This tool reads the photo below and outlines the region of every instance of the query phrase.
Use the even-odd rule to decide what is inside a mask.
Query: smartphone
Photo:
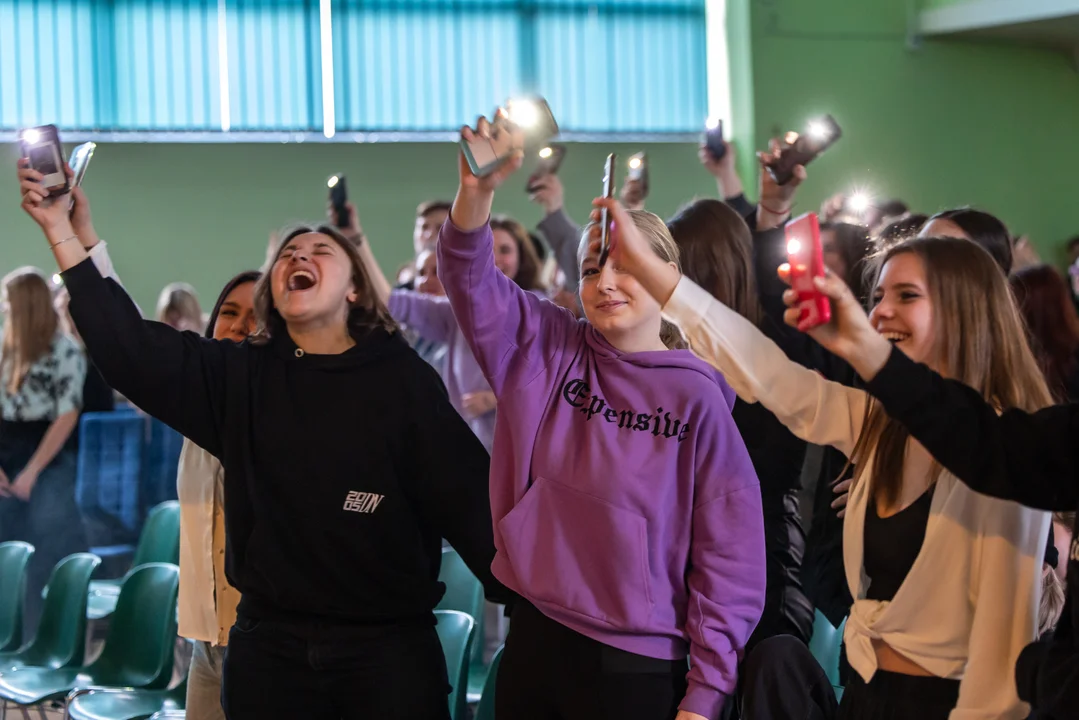
[[[41,183],[51,197],[67,193],[70,189],[69,183],[65,170],[64,155],[57,128],[52,124],[23,130],[20,135],[23,156],[29,160],[30,167],[45,176]]]
[[[706,127],[704,135],[704,145],[715,161],[721,160],[725,155],[727,151],[727,146],[724,140],[722,119],[717,118],[709,118],[706,123]]]
[[[627,180],[640,182],[642,190],[642,199],[648,196],[649,182],[647,160],[647,156],[645,152],[640,152],[631,156],[628,161]]]
[[[538,97],[510,99],[504,107],[498,108],[490,125],[489,138],[474,137],[471,142],[460,141],[461,148],[473,174],[479,177],[491,174],[518,150],[541,147],[558,134],[558,125],[545,99]],[[513,128],[521,129],[524,147],[516,147],[512,132]]]
[[[607,262],[610,246],[610,219],[608,210],[604,207],[601,211],[601,241],[598,263],[601,268]],[[615,171],[616,155],[612,153],[608,155],[605,163],[603,185],[603,198],[613,198],[615,190]]]
[[[779,185],[786,185],[793,177],[793,168],[798,165],[807,165],[814,159],[837,141],[843,132],[831,114],[823,117],[808,122],[806,131],[801,134],[793,132],[787,134],[782,144],[779,158],[768,166],[768,171]]]
[[[69,165],[73,172],[72,186],[77,187],[81,186],[87,169],[96,149],[96,143],[92,142],[88,142],[78,145],[73,149],[69,158]]]
[[[533,172],[530,176],[526,188],[526,192],[531,193],[536,192],[538,183],[544,176],[557,174],[566,155],[566,146],[555,143],[541,147],[537,154],[538,161]]]
[[[831,318],[830,300],[813,285],[813,278],[825,276],[825,269],[818,216],[811,212],[789,221],[785,227],[791,287],[798,293],[800,314],[799,323],[804,328],[815,327],[829,322]]]
[[[329,177],[327,181],[327,186],[329,190],[329,198],[333,211],[335,227],[342,229],[350,227],[350,219],[348,209],[346,205],[348,200],[347,194],[346,180],[344,174],[336,174]]]

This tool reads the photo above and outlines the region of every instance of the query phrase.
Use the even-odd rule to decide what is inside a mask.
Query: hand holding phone
[[[794,132],[787,133],[781,145],[777,157],[765,167],[778,185],[786,185],[793,177],[794,168],[799,165],[805,166],[836,142],[842,136],[842,130],[831,115],[825,115],[824,117],[810,121],[805,132],[801,134]]]
[[[807,213],[788,222],[785,227],[791,288],[798,294],[799,328],[803,330],[818,326],[829,322],[831,318],[831,307],[829,299],[814,286],[814,278],[825,276],[825,269],[818,217],[815,213]]]
[[[602,208],[601,213],[601,226],[600,249],[598,264],[601,268],[605,264],[608,258],[610,249],[610,215],[607,208]],[[613,198],[615,187],[615,171],[616,155],[612,153],[608,155],[605,163],[603,185],[603,198]]]
[[[348,229],[352,223],[347,206],[348,200],[345,175],[339,173],[328,177],[327,186],[329,190],[329,198],[333,212],[334,224],[338,229]]]
[[[721,159],[726,155],[727,147],[724,137],[723,124],[721,119],[717,118],[709,118],[706,124],[703,145],[717,163]]]
[[[533,193],[539,189],[538,183],[546,176],[557,174],[566,155],[566,146],[561,144],[553,143],[540,149],[537,154],[538,161],[533,172],[530,176],[526,188],[526,192]]]
[[[504,108],[500,107],[484,132],[474,133],[469,139],[461,138],[460,145],[473,176],[483,177],[491,174],[518,151],[542,145],[558,134],[558,126],[546,101],[540,97],[509,100]],[[479,129],[486,123],[481,123]]]
[[[52,124],[26,129],[20,133],[22,156],[28,160],[29,167],[43,175],[42,185],[50,198],[70,192],[70,184],[66,173],[63,150],[57,128]]]
[[[640,188],[640,195],[639,200],[642,201],[647,197],[649,190],[649,179],[647,159],[647,154],[644,152],[639,152],[630,157],[627,166],[627,182],[635,182],[639,184]]]

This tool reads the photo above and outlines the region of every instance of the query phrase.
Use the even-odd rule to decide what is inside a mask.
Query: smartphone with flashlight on
[[[465,157],[473,174],[478,177],[490,175],[518,150],[540,147],[558,134],[558,125],[545,99],[538,97],[512,99],[497,110],[490,124],[488,138],[475,137],[470,141],[461,140],[460,144]],[[512,129],[521,129],[524,147],[517,146],[513,136]]]
[[[339,173],[329,177],[327,181],[327,187],[329,191],[329,198],[333,213],[335,227],[342,229],[348,228],[350,224],[350,219],[347,204],[348,200],[345,176]]]
[[[538,161],[533,172],[530,176],[526,188],[526,192],[531,193],[536,192],[539,188],[539,183],[544,176],[557,174],[566,155],[566,146],[555,143],[541,147],[537,154]]]
[[[649,180],[647,160],[647,156],[645,152],[641,152],[633,155],[629,158],[627,165],[627,181],[635,181],[639,183],[641,187],[641,200],[647,197],[649,190]]]
[[[817,214],[811,212],[789,221],[785,227],[788,261],[790,269],[790,286],[798,293],[799,328],[804,330],[827,323],[831,318],[831,308],[829,299],[814,286],[814,278],[825,276],[825,269],[819,222]]]
[[[721,119],[712,117],[707,120],[704,136],[704,145],[707,150],[715,161],[721,160],[725,155],[727,151],[727,146],[724,139],[723,123]]]
[[[610,215],[607,208],[602,208],[601,213],[601,230],[600,251],[597,265],[601,267],[605,264],[608,258],[610,247]],[[616,155],[612,153],[608,155],[605,163],[603,185],[603,197],[609,199],[614,197],[615,187],[615,171]]]
[[[805,132],[801,134],[794,132],[787,133],[782,144],[779,156],[775,161],[767,166],[768,172],[779,185],[786,185],[793,177],[793,169],[799,165],[805,166],[836,142],[842,135],[841,129],[831,114],[809,121]]]
[[[48,192],[48,196],[57,196],[69,192],[70,186],[65,170],[64,154],[57,128],[53,124],[24,129],[20,134],[22,156],[28,159],[30,167],[43,175],[42,185]]]

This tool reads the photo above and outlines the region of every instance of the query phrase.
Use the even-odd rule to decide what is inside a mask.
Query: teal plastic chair
[[[67,704],[68,717],[72,720],[140,720],[150,717],[183,711],[185,706],[187,683],[186,679],[175,688],[170,690],[140,690],[99,688],[76,691],[69,696]]]
[[[468,614],[453,610],[440,610],[435,612],[437,623],[437,631],[443,650],[447,667],[448,677],[453,687],[448,698],[451,720],[467,720],[466,690],[468,679],[468,658],[471,650],[476,623]]]
[[[842,642],[846,619],[841,622],[838,628],[834,627],[830,622],[820,611],[816,609],[815,614],[812,634],[809,643],[809,648],[812,654],[821,666],[836,692],[838,698],[842,697],[842,689],[839,678],[839,672],[840,650]]]
[[[186,720],[186,712],[182,710],[164,710],[151,716],[148,720]]]
[[[132,568],[151,563],[179,564],[180,507],[178,501],[168,501],[155,506],[148,515],[144,525],[133,557]],[[114,612],[123,579],[108,579],[91,582],[88,610],[88,617],[93,620],[105,618]]]
[[[14,650],[22,646],[23,615],[26,587],[26,573],[29,562],[34,552],[34,547],[28,543],[19,541],[0,542],[0,652]]]
[[[492,659],[489,671],[474,716],[473,720],[495,720],[495,690],[497,682],[497,674],[504,648],[504,646],[498,649]]]
[[[14,652],[0,653],[0,670],[9,670],[19,667],[64,668],[81,666],[84,662],[87,621],[87,590],[92,574],[102,561],[98,556],[88,553],[75,553],[61,560],[53,569],[45,591],[42,612],[35,635],[29,644]]]
[[[24,707],[61,699],[76,689],[107,687],[164,690],[172,677],[173,644],[176,633],[176,611],[179,571],[177,566],[164,563],[150,563],[135,569],[125,578],[101,655],[89,666],[57,669],[30,667],[19,668],[0,674],[0,700]]]
[[[484,612],[485,602],[482,584],[468,568],[455,549],[446,547],[442,551],[439,580],[447,585],[446,593],[436,609],[441,610],[454,610],[466,613],[475,620],[477,640],[473,644],[469,660],[467,691],[467,703],[477,702],[482,691],[489,669],[483,661],[483,655],[485,631]]]

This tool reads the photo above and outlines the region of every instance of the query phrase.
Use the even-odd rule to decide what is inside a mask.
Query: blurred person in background
[[[191,331],[202,334],[204,326],[202,312],[195,289],[187,283],[177,282],[166,286],[160,293],[155,314],[155,319],[175,329],[182,331]]]
[[[721,158],[717,159],[704,143],[698,147],[698,159],[701,164],[716,180],[719,196],[743,218],[753,226],[753,218],[756,211],[756,206],[749,202],[745,195],[743,184],[737,170],[737,152],[735,146],[724,140],[725,152]]]
[[[1056,269],[1047,265],[1035,265],[1014,272],[1009,280],[1014,295],[1025,322],[1028,339],[1054,399],[1058,403],[1079,402],[1079,317],[1072,302],[1067,283]]]
[[[1010,274],[1013,264],[1013,239],[1004,223],[994,216],[986,212],[967,207],[962,207],[939,212],[930,217],[919,233],[919,237],[949,237],[966,239],[974,242],[989,252],[1005,275]]]

